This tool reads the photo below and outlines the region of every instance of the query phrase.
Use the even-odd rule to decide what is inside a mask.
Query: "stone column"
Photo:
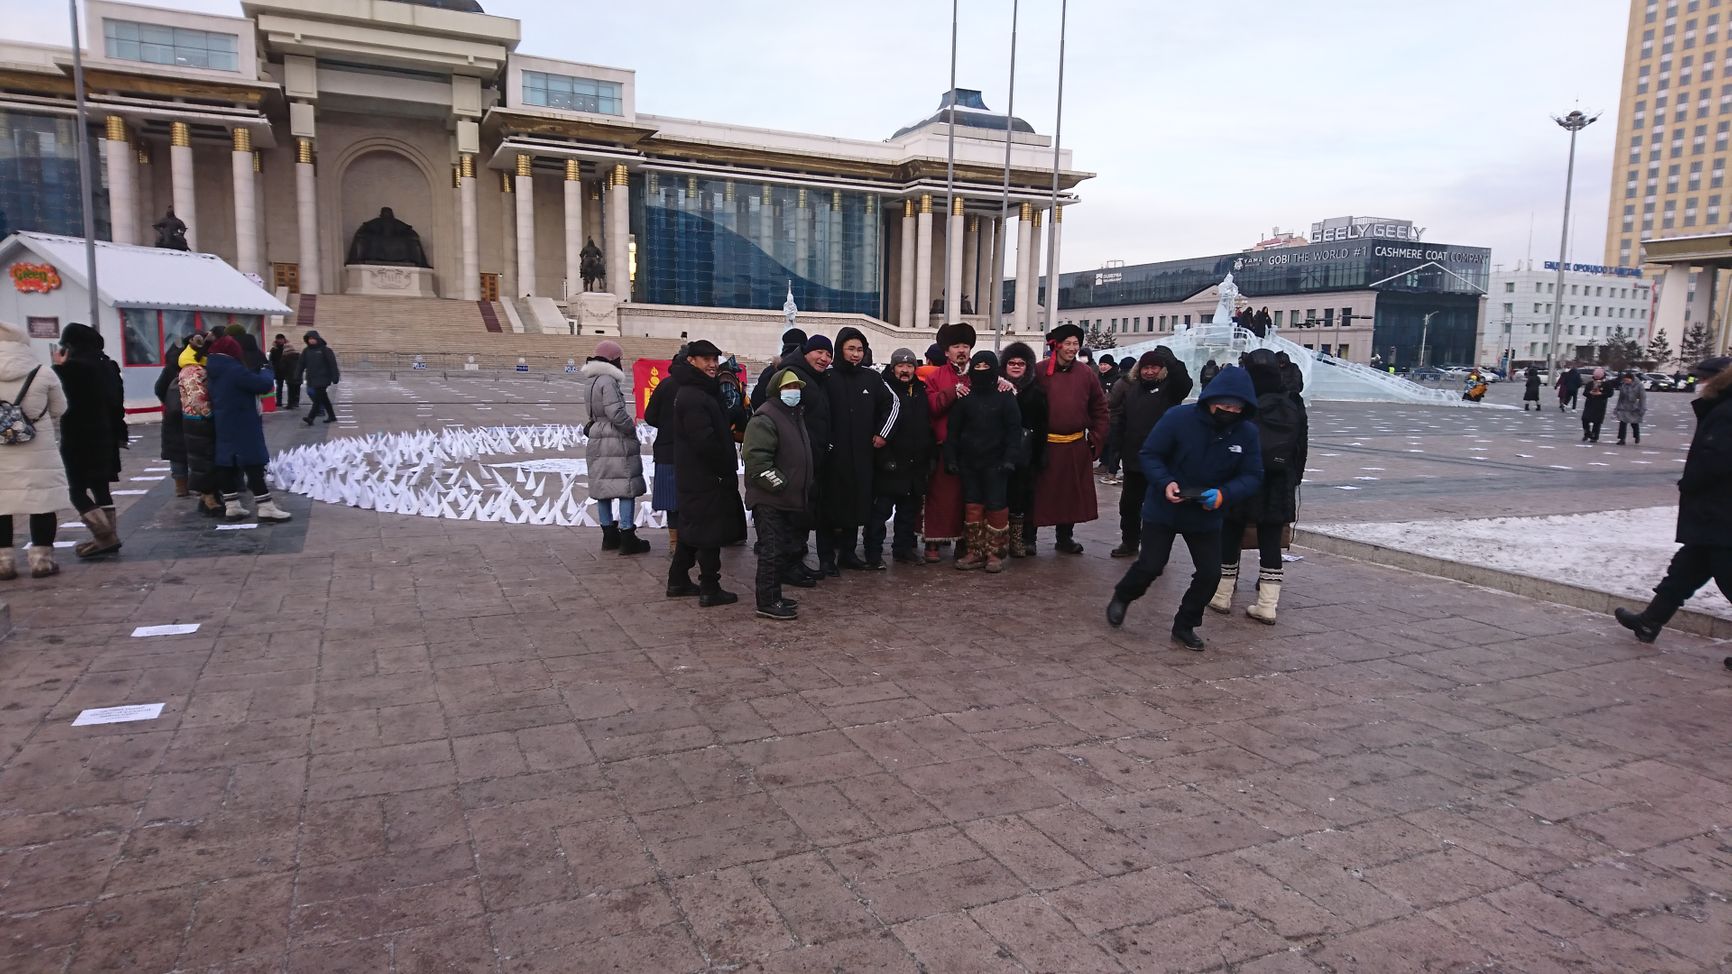
[[[301,137],[296,141],[296,186],[300,290],[304,294],[320,294],[322,289],[318,236],[314,143],[311,138]]]
[[[981,313],[981,290],[978,284],[979,259],[980,253],[979,229],[980,221],[978,216],[965,217],[966,227],[964,233],[962,263],[963,296],[968,298],[975,314]]]
[[[509,172],[500,172],[501,199],[500,204],[503,258],[501,265],[500,289],[502,301],[513,299],[521,293],[517,290],[517,235],[515,229],[515,202],[513,196],[513,174]]]
[[[1042,236],[1043,210],[1037,207],[1033,209],[1030,225],[1028,265],[1028,279],[1030,283],[1027,294],[1027,302],[1024,313],[1023,327],[1026,331],[1044,333],[1039,327],[1041,306],[1040,293],[1043,241]]]
[[[1012,327],[1022,332],[1029,330],[1029,297],[1034,291],[1034,274],[1031,248],[1034,237],[1034,205],[1025,202],[1017,213],[1017,298],[1011,304],[1010,320]]]
[[[920,328],[929,327],[931,318],[932,256],[932,197],[929,192],[920,195],[916,227],[914,294],[915,315],[914,321]]]
[[[605,203],[607,230],[608,279],[609,291],[621,301],[631,301],[632,291],[630,272],[630,203],[628,170],[624,164],[615,164],[609,172],[607,182],[607,196]]]
[[[1675,354],[1679,349],[1685,330],[1685,314],[1691,268],[1687,265],[1668,265],[1659,284],[1659,294],[1650,329],[1650,336],[1664,332]],[[1566,331],[1567,314],[1559,326],[1558,346],[1555,350],[1559,364],[1566,362],[1570,356],[1565,354],[1566,350],[1573,352],[1572,342]],[[1687,370],[1695,362],[1682,362],[1681,366]]]
[[[516,158],[515,190],[516,197],[517,281],[513,296],[538,294],[537,282],[533,176],[532,172],[533,156],[527,153],[517,153]]]
[[[459,292],[465,300],[479,301],[481,296],[479,258],[479,236],[474,155],[470,153],[462,153],[459,162],[459,201],[461,244],[461,271],[463,278]]]
[[[961,317],[961,300],[963,289],[963,275],[964,227],[966,218],[963,214],[964,200],[960,197],[953,197],[946,227],[946,259],[945,322],[959,321]]]
[[[1718,276],[1717,271],[1710,267],[1695,268],[1695,288],[1689,302],[1686,317],[1689,327],[1701,324],[1711,331],[1717,330],[1719,324],[1714,313],[1716,285]],[[1604,335],[1598,344],[1605,344]],[[1674,342],[1673,349],[1679,348],[1678,344]],[[1686,363],[1687,367],[1696,363]]]
[[[903,216],[901,223],[898,316],[897,325],[907,328],[915,326],[915,286],[916,230],[915,204],[914,200],[904,200]]]
[[[811,270],[811,234],[810,211],[808,207],[808,189],[801,187],[796,192],[796,207],[794,217],[794,255],[790,265],[798,275],[811,282],[816,276]]]
[[[830,209],[828,215],[828,283],[830,287],[839,290],[852,290],[846,286],[843,253],[844,224],[842,194],[838,189],[832,192]]]
[[[261,151],[255,146],[252,152],[251,168],[256,217],[256,242],[259,273],[266,283],[267,289],[274,292],[274,283],[268,246],[267,228],[269,224],[269,217],[266,211],[266,196]]]
[[[139,243],[137,232],[133,150],[129,143],[124,118],[111,114],[106,120],[106,140],[104,144],[105,165],[110,197],[111,239],[117,243],[131,245]]]
[[[254,182],[252,140],[250,130],[238,127],[232,131],[231,169],[233,186],[235,231],[235,266],[242,272],[262,275],[259,266],[257,201]]]
[[[1062,240],[1062,208],[1054,207],[1052,211],[1053,224],[1049,250],[1047,257],[1047,306],[1050,312],[1040,324],[1042,332],[1049,330],[1046,323],[1049,319],[1054,327],[1057,323],[1060,270],[1060,251]]]
[[[154,210],[153,174],[150,169],[151,159],[147,145],[141,142],[134,147],[135,178],[132,185],[134,190],[135,204],[133,213],[135,242],[142,245],[152,243],[153,239],[149,231],[155,219]]]
[[[563,184],[564,204],[564,235],[566,294],[568,302],[572,295],[582,293],[581,260],[583,242],[581,163],[575,159],[567,159],[565,165],[565,176]]]
[[[977,263],[977,270],[975,307],[979,313],[988,315],[992,313],[992,302],[1001,292],[994,292],[994,268],[1000,266],[993,261],[1003,261],[998,238],[1000,223],[999,217],[984,218],[978,238],[979,252]]]
[[[187,227],[186,236],[188,247],[193,251],[199,251],[194,156],[190,141],[190,130],[186,122],[171,122],[170,155],[172,174],[173,204],[176,215]]]

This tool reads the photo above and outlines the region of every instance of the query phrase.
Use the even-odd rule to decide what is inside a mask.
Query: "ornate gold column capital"
[[[140,143],[136,147],[136,162],[141,166],[150,164],[150,156],[148,148],[145,144]]]
[[[251,152],[253,147],[251,133],[249,129],[236,127],[232,132],[232,146],[234,152]]]
[[[1032,228],[1038,230],[1042,224],[1042,216],[1043,210],[1034,208],[1032,216]]]
[[[574,159],[568,159],[565,163],[565,181],[581,182],[581,161]]]
[[[832,210],[840,210],[842,207],[842,195],[841,191],[837,190],[832,192],[831,206]]]
[[[453,188],[461,189],[462,174],[460,165],[452,165],[452,172]]]
[[[532,176],[533,168],[533,156],[528,153],[517,153],[515,163],[515,174],[520,177],[528,177]]]
[[[807,209],[808,192],[806,188],[799,188],[797,195],[797,209]]]
[[[954,197],[952,200],[952,214],[956,216],[964,216],[964,200],[960,197]]]
[[[108,115],[106,119],[106,137],[108,141],[123,142],[127,140],[127,132],[124,118],[118,115]]]
[[[1062,219],[1063,207],[1053,207],[1053,221],[1056,225],[1062,223]]]
[[[510,195],[513,191],[513,173],[501,170],[500,175],[501,192]]]
[[[911,199],[904,199],[904,218],[912,218],[915,214],[915,202]]]
[[[627,167],[623,164],[615,164],[612,169],[609,176],[609,185],[615,187],[624,187],[628,185],[629,179]]]
[[[924,193],[920,195],[919,204],[919,212],[922,214],[930,214],[932,211],[932,195],[929,193]]]
[[[1026,222],[1032,219],[1033,208],[1031,203],[1023,202],[1019,208],[1019,219]]]
[[[462,178],[474,178],[476,173],[474,155],[471,153],[461,153],[459,161],[459,170]]]
[[[980,220],[979,216],[973,216],[969,218],[967,226],[967,232],[978,233],[980,228]]]
[[[184,122],[176,121],[171,123],[170,136],[171,146],[190,147],[190,127]]]
[[[724,187],[724,202],[732,204],[735,200],[735,183],[730,180],[725,182]]]
[[[296,141],[296,164],[312,165],[314,161],[314,143],[312,138],[306,137],[299,137]]]
[[[257,173],[262,173],[262,154],[259,149],[255,148],[252,151],[253,172]]]
[[[686,188],[687,197],[696,197],[698,194],[698,188],[697,181],[695,176],[688,176]]]

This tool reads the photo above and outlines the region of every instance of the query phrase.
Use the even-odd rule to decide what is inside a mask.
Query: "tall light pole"
[[[1009,191],[1013,140],[1015,72],[1019,0],[1013,0],[1008,96],[1005,129],[1006,144],[1001,201],[1001,212],[997,236],[1000,241],[1007,241],[1010,209]],[[1002,268],[1006,247],[995,247],[991,279],[991,309],[990,323],[994,334],[993,349],[996,353],[1001,348],[1003,333],[1002,306]],[[1024,287],[1020,278],[1017,283],[1018,288]]]
[[[77,0],[68,0],[71,26],[76,108],[76,155],[79,171],[81,209],[87,268],[87,285],[90,317],[89,326],[100,331],[101,327],[94,228],[94,188],[91,177],[90,144]]]
[[[1598,114],[1589,116],[1577,109],[1562,117],[1554,117],[1555,122],[1570,133],[1570,142],[1559,256],[1557,263],[1557,273],[1547,353],[1548,377],[1555,376],[1558,363],[1558,345],[1564,289],[1564,282],[1569,234],[1569,217],[1573,184],[1573,171],[1577,134],[1598,119]]]
[[[1069,0],[1061,0],[1061,12],[1057,88],[1057,103],[1053,141],[1053,167],[1051,191],[1051,218],[1048,225],[1047,256],[1049,267],[1046,285],[1047,291],[1044,331],[1049,334],[1054,328],[1058,302],[1060,268],[1058,264],[1058,232],[1060,224],[1059,211],[1060,158],[1066,33]]]

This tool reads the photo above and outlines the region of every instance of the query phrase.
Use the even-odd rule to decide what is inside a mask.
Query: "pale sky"
[[[1621,0],[1462,0],[1442,4],[1355,0],[1239,0],[1235,2],[1080,0],[1070,5],[1062,138],[1077,168],[1098,173],[1078,188],[1082,203],[1065,214],[1064,270],[1222,253],[1247,248],[1274,228],[1307,230],[1311,221],[1348,214],[1412,219],[1431,241],[1492,247],[1494,263],[1556,258],[1569,137],[1550,120],[1575,108],[1606,114],[1578,140],[1571,260],[1601,261],[1628,3]],[[753,0],[594,4],[552,0],[480,0],[488,12],[523,21],[521,52],[635,69],[640,112],[877,140],[934,112],[949,81],[950,4],[937,0]],[[1060,1],[1021,0],[1015,112],[1045,135],[1054,129]],[[960,0],[958,86],[981,89],[990,109],[1006,109],[1011,0]],[[36,2],[0,0],[0,20],[9,39],[65,43],[67,22]],[[238,15],[237,0],[178,0],[166,6]]]

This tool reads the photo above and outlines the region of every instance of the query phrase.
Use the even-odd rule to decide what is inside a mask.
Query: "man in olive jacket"
[[[797,602],[783,597],[782,581],[798,554],[797,536],[811,519],[812,495],[816,480],[811,437],[806,425],[802,399],[807,387],[800,373],[785,368],[768,380],[765,400],[759,404],[743,435],[742,456],[745,469],[745,501],[752,511],[759,538],[755,591],[758,616],[785,622],[797,618]]]

